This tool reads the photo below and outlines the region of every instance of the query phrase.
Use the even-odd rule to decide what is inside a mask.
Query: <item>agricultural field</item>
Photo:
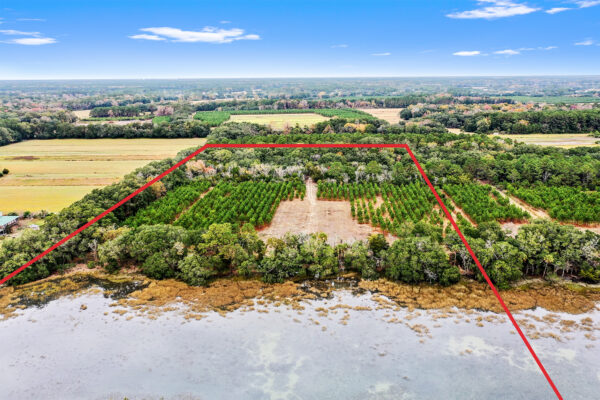
[[[406,185],[378,184],[353,184],[319,183],[317,197],[322,200],[345,200],[350,201],[350,210],[352,218],[360,224],[369,224],[391,234],[398,235],[402,234],[406,228],[403,224],[408,220],[413,225],[426,220],[434,226],[443,226],[442,213],[434,209],[436,204],[434,196],[423,183],[414,183]]]
[[[37,140],[21,142],[0,148],[0,164],[11,172],[0,180],[0,208],[3,212],[20,211],[38,211],[43,210],[55,212],[70,204],[95,188],[100,187],[116,182],[121,177],[153,160],[159,160],[173,156],[183,149],[199,146],[204,143],[204,139],[57,139],[53,140]]]
[[[258,235],[262,238],[280,238],[289,232],[305,234],[312,234],[316,232],[324,232],[327,236],[327,242],[331,245],[335,245],[341,242],[350,243],[357,241],[367,240],[372,233],[377,233],[376,229],[369,224],[359,224],[351,215],[351,207],[350,202],[344,200],[340,201],[331,201],[317,198],[318,186],[313,180],[307,180],[306,185],[306,195],[302,198],[295,198],[290,201],[281,202],[275,213],[270,225],[260,230]],[[393,237],[386,235],[391,242]]]
[[[331,118],[342,118],[350,120],[359,120],[367,122],[376,118],[369,113],[356,109],[275,109],[273,110],[267,109],[265,110],[243,110],[221,111],[202,111],[198,112],[194,115],[194,119],[199,120],[211,126],[218,126],[226,122],[243,122],[267,125],[276,130],[281,130],[287,127],[292,127],[297,124],[304,127],[313,125],[316,123],[326,121]]]
[[[291,200],[297,197],[303,198],[306,190],[304,184],[299,181],[275,182],[250,181],[239,184],[234,184],[226,182],[221,182],[211,191],[197,201],[176,220],[173,224],[189,229],[207,228],[213,223],[229,223],[242,224],[248,222],[254,226],[259,228],[270,223],[280,202],[284,200]]]
[[[404,108],[384,108],[376,109],[364,108],[359,110],[367,113],[379,119],[385,120],[391,124],[397,124],[401,119],[399,114]]]
[[[526,220],[530,217],[528,213],[522,210],[518,207],[510,203],[509,199],[490,186],[475,183],[464,185],[444,185],[443,189],[464,212],[478,224],[489,221],[506,222],[521,222]]]
[[[497,135],[490,135],[493,137],[509,138],[515,141],[531,144],[564,148],[570,148],[582,146],[599,146],[598,141],[600,140],[587,134],[525,134],[521,135],[505,134],[501,134]]]
[[[546,210],[550,216],[552,218],[562,221],[587,224],[600,222],[600,193],[593,191],[587,191],[577,188],[565,186],[543,186],[539,186],[529,187],[509,188],[509,193],[535,207]]]
[[[307,113],[302,113],[300,114],[265,114],[243,115],[231,115],[229,121],[234,122],[242,122],[262,124],[268,125],[272,128],[278,130],[282,130],[288,127],[293,127],[297,124],[301,126],[310,126],[330,119],[319,114]]]

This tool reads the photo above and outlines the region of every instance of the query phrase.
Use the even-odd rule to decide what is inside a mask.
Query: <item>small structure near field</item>
[[[0,235],[3,235],[9,233],[12,227],[13,226],[17,225],[19,216],[3,216],[1,212],[0,214]]]

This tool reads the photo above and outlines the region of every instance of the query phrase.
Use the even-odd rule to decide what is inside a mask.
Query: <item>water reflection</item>
[[[0,340],[4,347],[1,353],[0,397],[10,399],[153,398],[219,399],[552,399],[553,393],[509,322],[501,315],[487,312],[391,309],[373,294],[344,283],[347,287],[302,302],[302,307],[292,304],[257,301],[253,306],[243,307],[227,313],[209,312],[202,319],[188,319],[183,305],[159,313],[145,314],[123,307],[114,307],[114,299],[100,291],[89,290],[85,295],[63,297],[16,312],[18,316],[0,322]],[[594,339],[600,325],[599,310],[576,316],[537,309],[518,313],[516,317],[543,334],[531,343],[566,399],[595,399],[600,385],[600,353]],[[564,332],[564,320],[576,320]],[[311,284],[302,290],[313,291]]]

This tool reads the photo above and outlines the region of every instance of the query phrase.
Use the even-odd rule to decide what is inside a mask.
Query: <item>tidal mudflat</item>
[[[326,281],[267,285],[257,281],[217,281],[209,288],[191,288],[176,281],[153,281],[140,277],[111,277],[77,274],[28,285],[25,289],[1,288],[2,319],[0,323],[0,340],[5,344],[0,363],[4,366],[0,381],[4,398],[29,399],[128,398],[243,399],[429,399],[450,398],[473,399],[532,399],[553,398],[549,386],[505,315],[488,309],[484,300],[479,308],[457,303],[434,304],[435,294],[417,286],[410,294],[400,285],[377,282],[362,282],[349,278]],[[596,338],[600,335],[600,311],[595,293],[552,288],[519,289],[544,298],[552,294],[560,304],[578,301],[582,309],[553,310],[523,303],[515,314],[564,397],[571,399],[589,399],[595,397],[600,381],[600,352]],[[450,299],[483,297],[478,286],[467,285]]]

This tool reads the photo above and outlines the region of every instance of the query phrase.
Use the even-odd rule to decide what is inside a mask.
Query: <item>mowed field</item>
[[[206,139],[57,139],[55,140],[33,140],[0,147],[0,167],[10,169],[10,174],[0,179],[0,211],[7,213],[13,211],[59,211],[95,188],[100,187],[116,182],[124,175],[154,160],[158,160],[173,156],[183,149],[201,146]]]
[[[401,120],[399,115],[403,108],[389,108],[375,109],[361,108],[359,110],[370,114],[377,118],[384,120],[392,124],[396,124]]]
[[[300,113],[298,114],[259,114],[237,115],[233,115],[232,114],[228,122],[244,122],[262,124],[268,125],[277,130],[282,130],[288,127],[293,127],[297,124],[301,126],[310,126],[316,123],[325,121],[330,118],[317,114],[309,113]]]
[[[523,135],[503,134],[493,135],[493,137],[497,137],[510,138],[516,141],[532,144],[546,146],[551,146],[565,148],[569,148],[583,146],[598,146],[596,142],[600,141],[600,139],[592,137],[587,134],[527,134]]]

